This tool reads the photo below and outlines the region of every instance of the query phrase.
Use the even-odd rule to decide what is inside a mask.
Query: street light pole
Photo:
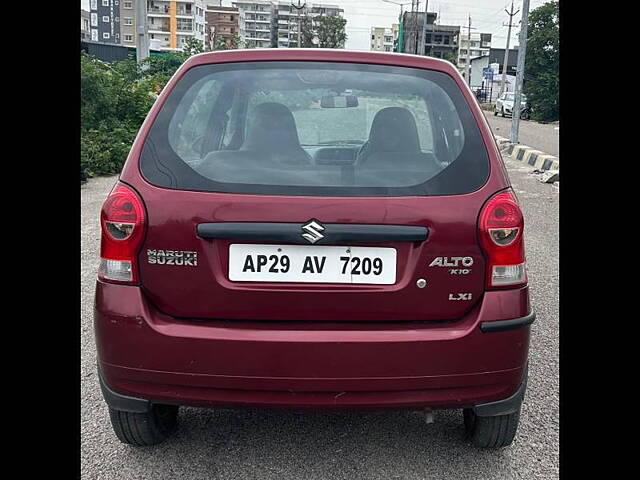
[[[415,21],[414,23],[415,27],[414,46],[414,53],[417,55],[419,52],[419,48],[418,39],[419,35],[418,28],[418,22],[419,6],[420,0],[416,0],[415,9]]]
[[[503,65],[502,77],[502,81],[499,96],[504,92],[505,88],[506,76],[506,72],[508,64],[509,52],[510,40],[513,16],[517,14],[521,10],[517,10],[514,14],[513,7],[513,0],[512,1],[510,13],[505,8],[505,11],[509,16],[508,32],[504,58]]]
[[[517,64],[514,104],[512,112],[512,119],[510,137],[510,142],[513,146],[518,142],[519,124],[521,109],[521,97],[523,85],[525,62],[528,26],[529,0],[523,0],[521,24],[519,35],[519,44]]]
[[[424,21],[422,25],[422,32],[420,45],[419,54],[424,56],[425,54],[426,29],[427,20],[428,16],[428,0],[426,0],[425,3],[425,16]]]
[[[404,21],[403,16],[403,6],[413,2],[404,2],[404,3],[392,1],[393,0],[381,0],[384,2],[399,5],[401,9],[399,20],[401,24]],[[404,51],[404,45],[401,45],[403,46],[397,48],[401,48],[401,51]],[[404,34],[402,40],[404,44]]]
[[[468,41],[467,46],[466,68],[466,72],[467,82],[470,87],[471,85],[470,70],[471,64],[470,66],[471,58],[471,30],[477,28],[471,26],[471,18],[469,13],[468,22],[468,27],[462,27],[468,29],[468,33],[467,37]]]
[[[137,46],[136,50],[137,62],[140,63],[144,60],[149,57],[149,41],[147,23],[147,2],[139,0],[136,3],[136,24]]]
[[[468,56],[467,54],[466,70],[467,82],[470,87],[471,85],[470,73],[471,51],[471,18],[469,13],[468,24],[468,39],[467,50]]]

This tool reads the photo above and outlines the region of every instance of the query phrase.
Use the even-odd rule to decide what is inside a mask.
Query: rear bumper
[[[492,416],[509,414],[515,412],[522,402],[526,391],[527,381],[527,370],[525,370],[525,377],[516,392],[508,398],[487,403],[471,405],[477,416]],[[101,374],[99,372],[99,380],[102,393],[106,402],[110,407],[118,410],[136,413],[147,413],[151,408],[152,404],[151,400],[116,393],[105,384]],[[304,405],[309,408],[315,404],[322,406],[335,403],[340,394],[332,395],[323,395],[303,393]],[[300,407],[301,398],[296,398],[295,402],[291,402],[292,393],[281,395],[280,402],[285,401],[284,405],[290,406],[294,403]],[[351,392],[350,399],[361,406],[366,397],[360,393]],[[243,399],[239,404],[245,405],[250,404],[250,396],[243,395]],[[385,399],[378,394],[376,399],[377,403],[376,408],[381,407],[381,401]],[[232,398],[228,398],[230,405],[234,405]],[[386,402],[385,407],[391,407],[394,405]],[[403,396],[407,401],[406,392]],[[396,402],[399,397],[396,393]],[[424,408],[428,405],[419,405]],[[393,396],[387,396],[390,400]],[[276,396],[272,399],[276,401]],[[348,405],[340,404],[344,407]]]
[[[113,408],[135,411],[145,410],[152,402],[197,406],[310,408],[314,409],[369,408],[454,408],[475,407],[478,412],[504,410],[503,401],[512,397],[521,402],[528,351],[530,323],[534,320],[529,308],[527,288],[486,293],[480,303],[464,318],[456,322],[436,325],[417,322],[403,322],[371,325],[367,323],[253,322],[221,321],[201,322],[177,320],[158,311],[146,300],[140,288],[98,282],[96,290],[95,325],[99,370],[104,397]]]

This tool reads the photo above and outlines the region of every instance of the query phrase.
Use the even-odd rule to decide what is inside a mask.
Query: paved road
[[[559,124],[543,124],[526,120],[520,122],[519,131],[519,143],[532,147],[552,155],[559,156]],[[492,112],[483,111],[489,123],[494,134],[508,138],[510,137],[511,123],[511,117],[506,117],[494,116]]]
[[[115,177],[93,179],[81,188],[82,214],[81,396],[81,470],[83,479],[346,479],[533,479],[558,479],[559,461],[558,362],[558,187],[538,182],[520,162],[506,160],[513,184],[523,208],[527,227],[526,248],[533,306],[539,315],[532,327],[529,385],[516,440],[510,448],[497,451],[478,450],[462,442],[462,415],[460,411],[435,411],[435,424],[426,425],[418,414],[413,412],[367,413],[301,414],[251,411],[180,409],[178,430],[170,440],[156,447],[137,449],[119,443],[111,429],[96,377],[92,317],[93,292],[99,252],[98,214],[101,203],[115,181]]]

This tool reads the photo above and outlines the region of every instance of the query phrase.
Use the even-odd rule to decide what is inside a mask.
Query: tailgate
[[[159,309],[175,317],[211,319],[316,321],[398,321],[449,320],[461,317],[477,302],[484,289],[484,261],[476,239],[476,221],[481,199],[471,196],[447,197],[361,198],[267,197],[248,195],[227,195],[215,193],[165,191],[156,209],[152,198],[146,197],[150,227],[140,257],[141,281],[145,292]],[[418,279],[427,281],[423,289],[417,286]],[[175,195],[175,201],[166,200]]]

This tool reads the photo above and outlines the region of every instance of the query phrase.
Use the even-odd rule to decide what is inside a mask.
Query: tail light
[[[138,281],[136,258],[144,237],[146,225],[144,206],[139,196],[130,188],[118,182],[102,206],[101,215],[101,261],[98,275],[98,279],[132,284]]]
[[[523,234],[524,221],[522,213],[513,192],[509,191],[499,193],[490,199],[483,208],[480,215],[479,226],[481,244],[488,259],[487,277],[487,286],[492,287],[499,287],[523,285],[527,283]]]

